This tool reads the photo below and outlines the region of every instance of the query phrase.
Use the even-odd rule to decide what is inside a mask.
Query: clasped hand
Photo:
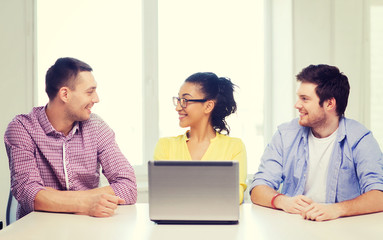
[[[294,197],[282,196],[278,199],[280,202],[279,207],[286,212],[294,214],[300,214],[304,219],[316,221],[323,221],[335,219],[340,217],[340,212],[335,204],[322,204],[314,202],[314,201],[306,196],[302,195],[299,195]]]

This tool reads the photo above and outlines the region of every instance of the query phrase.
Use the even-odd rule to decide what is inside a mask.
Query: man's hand
[[[286,212],[294,214],[300,214],[305,220],[323,221],[335,219],[341,216],[341,209],[335,204],[320,204],[315,202],[311,199],[303,195],[299,195],[294,197],[290,197],[283,195],[281,195],[276,198],[274,202],[276,207],[280,208]]]
[[[323,221],[335,219],[340,217],[341,215],[341,211],[337,204],[326,204],[312,203],[304,209],[301,213],[301,215],[304,219],[318,221]]]
[[[116,208],[117,208],[118,204],[125,204],[125,201],[119,197],[109,194],[102,193],[104,194],[99,194],[92,196],[85,200],[86,203],[85,212],[80,212],[77,214],[82,214],[97,217],[109,217],[113,215]]]
[[[301,214],[301,212],[313,203],[313,200],[303,195],[299,195],[294,197],[289,197],[284,195],[280,195],[275,199],[274,203],[276,207],[281,209],[285,211],[286,212],[294,214]]]
[[[113,215],[116,209],[119,204],[125,204],[126,201],[115,195],[113,190],[109,185],[104,187],[82,191],[62,191],[49,187],[45,187],[45,190],[39,191],[36,195],[34,203],[34,209],[38,211],[57,212],[63,212],[87,215],[97,217],[108,217]]]

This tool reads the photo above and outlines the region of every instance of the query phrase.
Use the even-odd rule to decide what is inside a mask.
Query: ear
[[[336,100],[335,98],[331,98],[331,99],[326,100],[324,104],[327,111],[336,111]]]
[[[215,102],[212,100],[207,100],[209,101],[205,102],[205,113],[208,114],[212,112],[215,106]]]
[[[61,87],[58,92],[57,95],[58,98],[62,101],[66,103],[67,103],[70,95],[70,89],[67,87]]]

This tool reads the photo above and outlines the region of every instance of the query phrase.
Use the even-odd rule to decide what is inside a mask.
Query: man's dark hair
[[[86,71],[90,72],[93,70],[88,64],[77,59],[73,58],[65,57],[67,58],[59,58],[48,70],[46,74],[46,92],[50,100],[53,100],[56,96],[60,88],[66,86],[74,90],[75,84],[74,82],[79,72]]]
[[[298,81],[303,82],[307,82],[312,83],[317,85],[316,89],[316,93],[320,100],[319,102],[320,106],[323,106],[323,102],[332,98],[335,98],[336,102],[336,110],[339,117],[343,116],[347,106],[350,87],[347,76],[340,72],[338,68],[334,66],[325,65],[324,63],[319,65],[311,65],[305,68],[296,76]]]

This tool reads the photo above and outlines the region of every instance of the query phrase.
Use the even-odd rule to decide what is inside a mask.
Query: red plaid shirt
[[[22,217],[34,210],[34,200],[37,193],[46,187],[50,187],[60,190],[69,190],[73,191],[93,189],[99,187],[100,177],[100,165],[104,174],[116,195],[125,200],[127,204],[135,204],[137,197],[136,181],[133,168],[121,152],[116,142],[114,133],[104,121],[93,113],[89,120],[75,123],[73,129],[67,136],[55,130],[49,121],[45,112],[45,107],[33,108],[31,113],[16,116],[8,126],[4,138],[11,174],[11,191],[19,203],[17,214],[17,218]]]

